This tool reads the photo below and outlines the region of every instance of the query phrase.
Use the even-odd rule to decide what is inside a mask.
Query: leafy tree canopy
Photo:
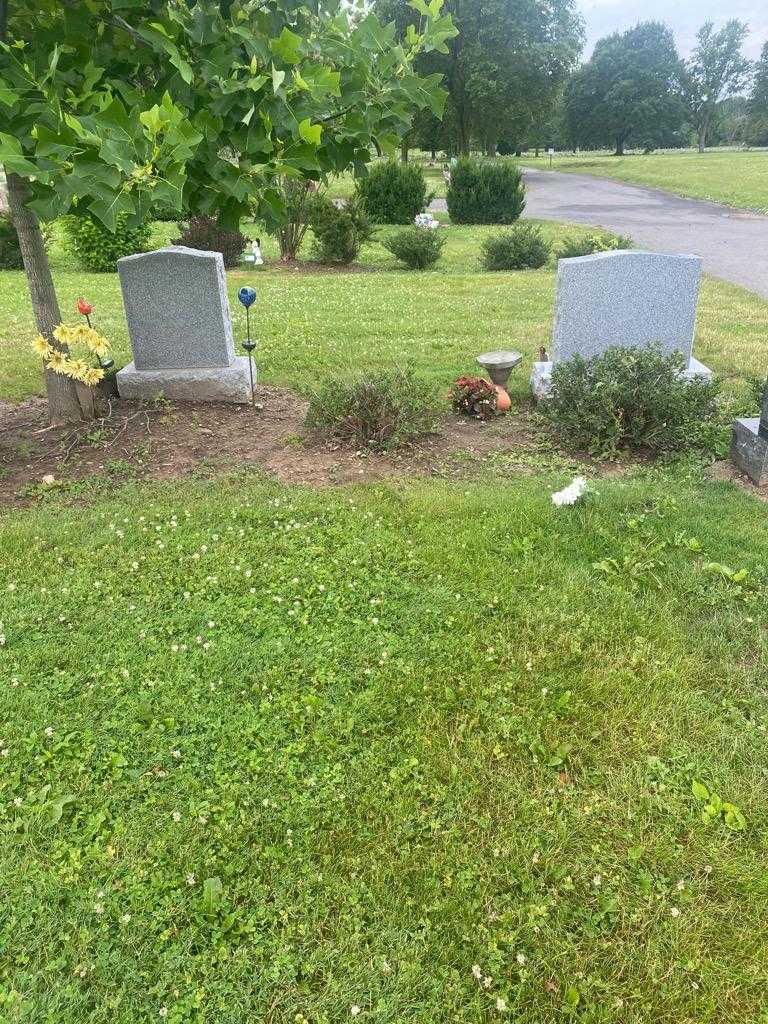
[[[460,151],[467,153],[473,137],[492,143],[511,134],[517,135],[549,109],[556,94],[575,66],[583,45],[583,25],[574,0],[446,0],[446,8],[460,32],[448,42],[447,50],[419,56],[419,65],[426,71],[443,73],[450,98],[451,121]],[[408,16],[408,0],[375,0],[374,7],[384,21],[392,22],[401,36]]]
[[[736,19],[732,19],[716,32],[712,22],[706,22],[697,32],[697,43],[690,57],[683,65],[681,78],[684,98],[690,118],[699,135],[699,149],[704,149],[717,112],[718,105],[724,98],[734,95],[746,86],[751,70],[751,63],[742,56],[742,47],[749,30],[746,24]]]
[[[315,178],[353,166],[359,170],[370,158],[371,143],[391,151],[419,108],[441,114],[445,98],[438,73],[421,76],[413,68],[417,56],[445,52],[456,31],[440,0],[411,0],[413,22],[397,40],[394,26],[382,26],[376,16],[353,11],[341,0],[228,0],[9,0],[6,41],[0,48],[0,164],[26,179],[33,195],[30,205],[42,219],[50,219],[77,205],[112,228],[121,212],[136,220],[146,217],[154,205],[218,215],[224,224],[235,224],[257,197],[261,215],[268,221],[281,218],[282,203],[276,183],[280,176]]]
[[[643,146],[656,146],[681,126],[683,111],[679,86],[681,67],[673,36],[667,26],[656,22],[644,22],[623,33],[615,33],[598,41],[591,59],[571,77],[565,92],[565,111],[569,136],[577,146],[615,144],[617,154],[623,153],[625,144],[631,139]]]

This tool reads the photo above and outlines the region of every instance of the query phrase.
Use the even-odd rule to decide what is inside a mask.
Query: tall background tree
[[[644,22],[623,33],[615,33],[598,41],[590,60],[572,76],[566,87],[564,103],[568,136],[575,146],[613,146],[617,155],[622,155],[629,142],[649,149],[669,141],[682,124],[683,110],[680,94],[681,65],[672,34],[668,27],[658,22]]]
[[[768,145],[768,40],[763,46],[760,59],[756,64],[752,90],[749,100],[749,119],[748,138],[751,143],[757,145]]]
[[[447,0],[445,9],[451,16],[459,34],[447,42],[447,52],[420,55],[417,66],[424,73],[442,72],[449,97],[446,118],[459,153],[467,155],[473,143],[481,145],[492,155],[500,140],[521,136],[537,121],[549,115],[555,97],[576,64],[583,45],[583,25],[574,0]],[[393,22],[400,37],[408,18],[409,0],[374,0],[374,8],[384,22]]]
[[[747,24],[736,19],[732,19],[716,32],[711,21],[706,22],[698,31],[696,45],[689,59],[684,62],[681,78],[683,95],[689,117],[697,133],[699,151],[703,152],[706,147],[719,105],[723,100],[740,92],[748,83],[751,71],[751,63],[742,55],[742,48],[749,31]]]
[[[142,0],[0,0],[0,161],[6,168],[12,217],[18,232],[38,330],[56,346],[51,330],[62,319],[38,223],[71,211],[95,217],[112,230],[120,214],[135,222],[147,219],[156,203],[180,211],[214,214],[224,226],[236,225],[254,204],[266,222],[279,221],[284,210],[279,182],[286,177],[318,179],[331,172],[364,168],[373,147],[392,152],[420,108],[441,114],[445,98],[437,75],[421,76],[413,70],[417,57],[445,50],[455,31],[439,0],[413,0],[412,25],[400,40],[371,13],[359,16],[340,0]],[[50,413],[54,420],[74,420],[81,414],[69,380],[47,374]]]

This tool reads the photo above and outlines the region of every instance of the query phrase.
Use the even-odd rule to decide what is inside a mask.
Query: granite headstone
[[[746,418],[738,419],[734,422],[732,434],[731,453],[732,460],[739,470],[747,474],[756,485],[761,486],[768,484],[768,390],[766,390],[762,398],[761,416],[757,418]]]
[[[247,358],[235,355],[222,253],[173,246],[152,252],[125,257],[118,260],[118,270],[134,360],[116,375],[121,397],[137,399],[151,399],[161,393],[166,397],[178,400],[247,402],[250,398]]]
[[[535,363],[531,384],[538,398],[548,393],[553,365],[577,354],[587,358],[598,355],[611,346],[640,347],[659,345],[663,352],[680,352],[685,360],[685,375],[711,377],[711,372],[693,357],[692,353],[702,262],[699,256],[675,255],[629,250],[618,250],[558,261],[556,298],[551,361]]]

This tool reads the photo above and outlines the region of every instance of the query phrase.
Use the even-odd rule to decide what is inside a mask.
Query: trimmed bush
[[[0,270],[14,270],[23,269],[23,262],[17,233],[15,227],[8,214],[2,213],[0,217]]]
[[[484,162],[464,158],[451,167],[451,177],[447,192],[447,201],[450,218],[454,223],[477,224],[511,224],[518,220],[525,206],[524,187],[521,171],[511,162],[504,160]]]
[[[117,218],[116,230],[110,233],[101,222],[96,220],[88,214],[67,216],[63,221],[67,243],[83,270],[95,272],[115,272],[118,258],[147,250],[150,236],[150,224],[145,224],[129,227],[126,214],[119,214]]]
[[[539,268],[546,264],[551,254],[551,245],[543,236],[539,227],[528,222],[516,226],[508,231],[486,238],[481,245],[483,267],[490,271],[500,271]]]
[[[233,268],[238,266],[249,239],[239,231],[228,230],[221,227],[215,218],[205,215],[199,215],[177,225],[181,233],[180,237],[172,241],[171,245],[179,245],[201,250],[222,253],[225,267]]]
[[[351,200],[343,207],[339,207],[325,197],[318,197],[313,201],[310,216],[310,223],[315,239],[313,250],[313,255],[319,262],[349,264],[357,258],[362,244],[371,237],[373,232],[367,214],[356,200]]]
[[[713,452],[719,445],[719,429],[716,419],[719,384],[713,381],[683,379],[684,359],[680,354],[666,354],[657,348],[629,348],[611,347],[601,354],[586,360],[578,356],[553,366],[551,396],[541,403],[542,412],[552,423],[562,442],[570,447],[585,450],[596,456],[612,456],[622,449],[644,450],[656,455],[691,449]]]
[[[383,242],[383,246],[410,269],[422,270],[434,266],[440,257],[446,240],[444,236],[436,229],[417,227],[413,226],[398,232]]]
[[[389,450],[403,445],[436,429],[440,419],[440,403],[432,387],[409,371],[383,371],[354,379],[338,378],[329,379],[311,398],[306,423],[309,429],[325,436],[336,437],[345,441],[364,444],[376,450]]]
[[[631,238],[624,236],[617,236],[607,232],[595,232],[584,235],[566,237],[557,247],[557,258],[574,258],[589,255],[600,252],[631,249],[634,243]]]
[[[376,164],[371,168],[367,176],[356,180],[356,195],[373,222],[384,224],[411,224],[414,219],[431,201],[433,194],[427,192],[427,184],[421,167],[414,164],[406,164],[391,161]]]

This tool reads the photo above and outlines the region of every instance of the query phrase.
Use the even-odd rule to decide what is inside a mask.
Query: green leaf
[[[313,145],[320,145],[322,134],[322,126],[319,124],[312,124],[309,118],[306,118],[299,123],[299,134],[301,138]]]
[[[204,880],[202,891],[202,900],[203,912],[207,915],[212,915],[216,913],[220,907],[223,901],[223,887],[222,882],[219,876],[213,876]]]
[[[290,64],[296,64],[300,62],[301,58],[300,49],[303,39],[285,26],[277,39],[270,40],[270,50],[285,63]]]
[[[277,94],[286,76],[284,71],[276,69],[273,64],[272,69],[272,74],[273,90],[275,94]]]
[[[44,818],[48,825],[55,825],[61,820],[65,806],[77,800],[75,796],[70,794],[66,794],[46,803],[44,810]]]
[[[34,164],[24,157],[19,142],[10,135],[0,132],[0,165],[4,165],[6,169],[23,176],[35,175],[38,169]]]
[[[693,796],[700,802],[706,802],[710,796],[709,791],[705,785],[698,781],[694,780],[691,787]]]
[[[0,102],[1,102],[10,107],[18,100],[19,95],[0,83]]]

